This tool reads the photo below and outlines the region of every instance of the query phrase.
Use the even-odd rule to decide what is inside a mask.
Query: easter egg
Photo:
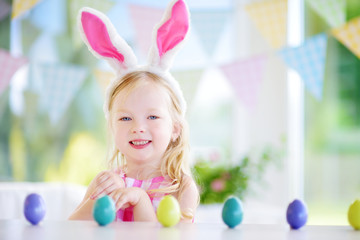
[[[24,203],[24,215],[27,220],[33,225],[37,225],[44,217],[46,213],[46,207],[45,203],[43,199],[39,194],[33,193],[27,196]]]
[[[106,195],[102,197],[98,199],[97,199],[93,207],[93,215],[94,219],[100,226],[104,226],[114,221],[116,214],[115,204],[112,198]]]
[[[165,227],[170,227],[175,225],[179,222],[181,215],[180,207],[178,202],[176,198],[170,195],[165,195],[161,200],[157,209],[157,218],[160,223]]]
[[[356,230],[360,230],[360,200],[358,199],[351,204],[348,210],[348,220],[351,226]]]
[[[243,211],[242,202],[236,197],[233,196],[228,198],[225,202],[223,206],[222,213],[222,218],[224,222],[229,228],[233,228],[235,227],[242,222],[243,218]]]
[[[307,221],[308,213],[307,215],[307,210],[305,204],[301,201],[296,199],[292,202],[289,205],[286,213],[287,221],[292,229],[298,229],[305,225]]]

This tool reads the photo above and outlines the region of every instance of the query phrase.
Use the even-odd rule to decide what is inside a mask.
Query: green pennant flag
[[[201,79],[204,70],[202,69],[195,69],[193,70],[179,71],[175,71],[172,73],[174,77],[179,83],[184,95],[184,97],[187,103],[188,107],[191,106],[196,95],[198,87],[198,85]]]
[[[337,27],[342,25],[345,24],[346,20],[346,0],[307,0],[307,2],[311,7],[311,8],[319,14],[331,27]]]
[[[79,47],[82,43],[79,32],[78,33],[77,22],[77,18],[79,10],[83,7],[90,7],[102,12],[106,14],[106,12],[110,10],[115,4],[114,2],[106,0],[68,0],[68,13],[69,21],[71,28],[72,37],[73,43],[75,47]]]
[[[41,31],[36,27],[29,21],[27,20],[23,20],[21,26],[22,46],[24,55],[28,55],[29,52],[33,44],[40,35]]]

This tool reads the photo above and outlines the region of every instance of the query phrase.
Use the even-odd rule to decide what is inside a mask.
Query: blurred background
[[[249,213],[245,218],[246,222],[283,223],[287,204],[295,198],[305,200],[309,213],[309,224],[347,224],[346,212],[351,202],[359,196],[360,188],[360,68],[360,2],[356,0],[192,0],[187,1],[191,15],[191,35],[175,61],[171,71],[182,87],[189,107],[187,114],[191,135],[191,165],[201,192],[201,215],[211,217],[228,196],[235,195],[242,199]],[[85,187],[97,173],[107,167],[107,129],[102,109],[104,90],[113,74],[106,64],[92,56],[80,39],[76,22],[78,9],[87,6],[100,10],[110,18],[118,32],[134,50],[140,62],[145,63],[153,26],[161,19],[168,0],[149,1],[139,0],[0,0],[0,192],[8,194],[12,190],[21,191],[12,184],[19,184],[27,191],[37,184],[61,183],[81,188],[66,194],[81,196]],[[0,194],[0,201],[10,201]]]

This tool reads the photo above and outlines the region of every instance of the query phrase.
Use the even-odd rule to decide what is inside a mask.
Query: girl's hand
[[[134,219],[136,221],[150,221],[157,222],[156,214],[150,199],[147,193],[143,189],[136,187],[129,188],[122,188],[115,190],[108,196],[112,197],[115,202],[116,210],[117,212],[121,208],[123,209],[133,205],[133,209]]]
[[[146,199],[146,197],[148,198],[147,194],[146,193],[143,189],[136,187],[133,187],[129,188],[120,188],[112,192],[109,196],[112,197],[115,203],[116,211],[122,208],[122,209],[127,208],[130,206],[136,206],[142,199]]]
[[[92,200],[96,199],[101,195],[108,195],[115,191],[115,190],[125,188],[125,183],[121,176],[112,171],[103,171],[96,176],[90,185],[92,185],[91,188],[94,189],[90,197]]]

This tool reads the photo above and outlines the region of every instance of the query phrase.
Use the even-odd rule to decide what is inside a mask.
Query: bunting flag
[[[0,64],[1,68],[0,75],[0,96],[5,89],[6,89],[10,82],[10,81],[17,70],[29,61],[25,58],[21,57],[15,57],[11,56],[8,52],[1,49],[0,50]]]
[[[280,55],[288,66],[292,68],[298,72],[302,79],[306,88],[319,100],[322,98],[323,81],[325,64],[326,55],[327,35],[323,33],[306,40],[301,46],[294,48],[286,48],[279,51]]]
[[[286,35],[287,31],[287,0],[271,0],[258,2],[252,4],[246,5],[245,10],[249,15],[252,20],[259,31],[263,36],[270,44],[274,48],[280,48],[286,45],[286,41],[287,39]]]
[[[0,21],[4,19],[4,18],[8,16],[11,10],[11,6],[6,2],[4,0],[0,0]]]
[[[41,86],[40,96],[41,106],[49,115],[50,120],[52,124],[56,124],[60,119],[66,110],[84,81],[88,74],[88,70],[83,67],[73,65],[57,64],[33,64],[32,68],[36,68],[37,76],[40,79],[42,87]]]
[[[221,37],[225,27],[230,14],[230,10],[207,10],[201,11],[193,11],[191,17],[193,25],[199,35],[200,40],[203,47],[208,56],[212,56],[215,50],[219,40]]]
[[[34,26],[47,32],[53,34],[60,34],[65,32],[66,28],[66,1],[60,0],[47,0],[39,3],[36,8],[32,9],[30,16],[30,20]]]
[[[12,19],[16,18],[20,16],[26,12],[34,7],[39,1],[40,0],[13,0],[12,5]]]
[[[99,86],[100,86],[102,94],[105,96],[106,89],[110,82],[115,76],[115,75],[113,72],[109,71],[104,71],[99,69],[95,69],[94,71],[94,75]]]
[[[37,40],[41,33],[41,32],[38,28],[34,26],[31,22],[25,19],[23,19],[21,25],[21,36],[22,50],[24,55],[29,56],[29,52],[33,46],[34,42],[36,42],[36,38]],[[31,55],[29,58],[31,59]]]
[[[307,2],[311,7],[311,8],[319,14],[331,27],[337,27],[342,25],[346,23],[346,0],[307,0]]]
[[[90,7],[95,9],[106,14],[114,5],[115,4],[113,1],[105,0],[69,0],[69,10],[68,14],[69,18],[69,22],[70,26],[72,26],[71,30],[73,42],[75,47],[78,47],[82,45],[82,41],[78,29],[77,22],[77,18],[79,10],[83,7]]]
[[[130,15],[131,19],[133,23],[135,34],[135,42],[142,55],[147,56],[150,47],[153,29],[156,24],[161,20],[164,10],[164,9],[155,8],[143,6],[135,5],[129,5]]]
[[[219,66],[230,83],[233,87],[234,91],[237,96],[245,105],[249,110],[253,110],[257,103],[258,99],[258,94],[261,84],[263,78],[265,65],[266,65],[267,57],[266,55],[260,55],[244,60],[239,60],[225,65]]]
[[[177,71],[172,72],[172,73],[174,77],[179,83],[182,90],[184,94],[184,97],[187,103],[188,107],[192,106],[193,101],[196,95],[199,83],[201,79],[202,75],[204,71],[203,69],[193,69],[195,70]]]
[[[344,45],[351,51],[359,58],[360,58],[360,17],[356,17],[358,18],[353,19],[344,25],[338,28],[332,30],[332,34]]]

